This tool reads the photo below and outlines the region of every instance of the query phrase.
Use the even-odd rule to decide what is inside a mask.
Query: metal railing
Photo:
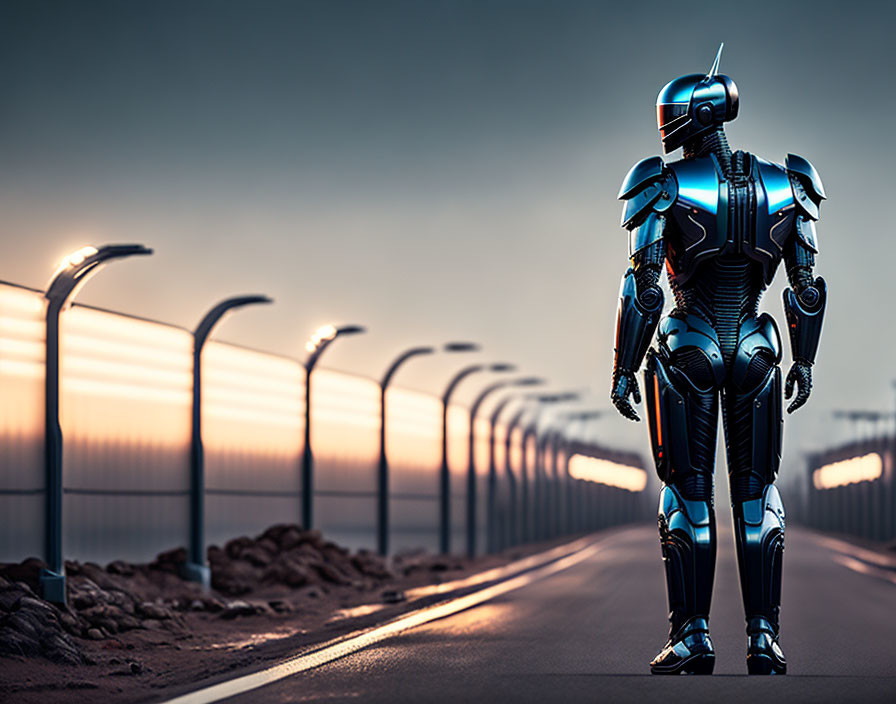
[[[65,557],[101,561],[115,559],[142,560],[196,538],[196,521],[202,521],[207,542],[218,542],[280,522],[301,523],[303,502],[314,503],[315,528],[349,547],[376,550],[385,531],[391,548],[481,552],[645,518],[652,512],[640,490],[613,485],[613,478],[574,478],[568,469],[571,456],[599,458],[644,474],[640,456],[615,454],[595,444],[575,443],[558,432],[477,418],[471,425],[469,410],[451,403],[445,420],[448,481],[443,483],[441,399],[429,394],[390,386],[385,438],[380,437],[383,394],[380,384],[364,377],[317,368],[310,414],[314,419],[315,482],[310,497],[303,492],[302,459],[305,453],[305,367],[297,360],[213,341],[204,344],[201,365],[194,359],[194,334],[177,327],[76,304],[63,313],[60,325],[60,407],[64,454],[60,527]],[[12,561],[44,553],[48,516],[44,467],[45,301],[42,292],[0,283],[0,560]],[[191,428],[201,406],[203,481],[197,483],[191,468]],[[380,441],[385,439],[389,461],[388,484],[382,484]],[[195,375],[202,369],[201,399],[194,403]],[[205,501],[194,500],[198,485]]]
[[[818,530],[850,535],[873,541],[891,541],[896,539],[896,489],[893,476],[894,444],[891,436],[880,436],[850,443],[810,455],[808,459],[808,492],[804,515],[805,523]]]

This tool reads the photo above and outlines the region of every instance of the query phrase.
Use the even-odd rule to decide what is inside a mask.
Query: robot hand
[[[613,386],[611,392],[611,400],[621,415],[633,421],[640,421],[639,417],[628,398],[630,393],[636,405],[641,402],[641,396],[634,372],[619,371],[614,375],[613,382]]]
[[[787,407],[787,412],[792,413],[804,405],[808,399],[810,395],[812,387],[812,375],[811,364],[803,360],[798,359],[793,362],[786,378],[785,387],[785,398],[790,399],[793,394],[795,383],[798,387],[796,396],[791,404]]]

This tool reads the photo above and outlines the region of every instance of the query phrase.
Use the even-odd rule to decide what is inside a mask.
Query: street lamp
[[[470,408],[470,420],[468,440],[467,512],[467,555],[471,558],[475,556],[476,548],[476,516],[477,494],[475,458],[475,422],[480,408],[487,398],[496,391],[512,386],[532,386],[543,382],[540,378],[532,377],[526,377],[513,380],[503,380],[495,382],[486,387],[475,399]],[[490,470],[488,478],[487,511],[487,531],[492,531],[491,527],[494,508],[496,485],[496,477],[493,471],[493,461],[490,461]],[[493,451],[493,435],[489,440],[490,455]],[[506,365],[505,371],[512,371],[516,368],[511,365]]]
[[[62,549],[62,463],[63,441],[59,417],[59,326],[61,314],[67,303],[87,280],[109,261],[136,255],[150,255],[152,250],[142,245],[128,244],[124,245],[106,245],[99,248],[84,247],[66,257],[52,278],[44,297],[47,301],[46,322],[45,423],[45,464],[46,486],[45,545],[46,569],[42,570],[39,580],[42,597],[56,603],[66,603],[66,587]]]
[[[388,499],[389,485],[389,469],[386,448],[386,394],[388,386],[401,365],[413,357],[432,354],[437,351],[434,347],[425,346],[408,349],[396,358],[387,370],[380,383],[380,426],[379,449],[378,492],[378,537],[377,541],[379,554],[387,556],[389,547],[389,503]],[[474,351],[478,350],[478,346],[465,342],[450,342],[443,345],[443,350],[450,353]]]
[[[566,509],[564,513],[566,517],[566,526],[567,532],[574,532],[577,524],[575,519],[573,487],[569,474],[569,460],[572,446],[572,442],[567,433],[568,428],[575,422],[585,422],[589,420],[596,420],[604,416],[606,411],[600,409],[566,413],[559,427],[555,429],[552,441],[552,452],[553,456],[552,463],[555,477],[559,480],[561,476],[567,487],[566,498]],[[565,447],[564,470],[560,473],[558,458],[561,442]],[[557,527],[560,523],[558,517]]]
[[[498,372],[512,371],[513,366],[502,363],[490,364],[476,364],[468,366],[462,369],[451,379],[442,396],[442,431],[440,481],[440,550],[444,555],[450,551],[450,476],[448,462],[448,413],[451,397],[459,384],[470,375],[483,371]]]
[[[305,530],[311,530],[313,526],[313,456],[311,446],[311,376],[314,368],[322,354],[337,337],[366,332],[366,328],[359,325],[351,325],[335,326],[331,324],[326,324],[315,331],[305,346],[308,356],[304,365],[305,369],[305,396],[304,441],[301,477],[302,501],[302,525]]]
[[[389,520],[388,511],[388,492],[389,488],[388,471],[388,461],[386,453],[386,394],[388,386],[399,367],[410,358],[417,356],[433,354],[436,350],[432,347],[416,347],[407,350],[397,357],[387,370],[380,383],[380,423],[379,446],[378,489],[378,517],[377,526],[378,530],[377,541],[379,555],[388,555]]]
[[[496,490],[497,480],[497,469],[495,447],[497,425],[501,414],[507,406],[518,397],[518,393],[510,393],[497,403],[490,416],[489,439],[489,495],[488,513],[490,517],[488,523],[489,529],[487,550],[491,553],[497,550],[499,542],[497,538],[497,494]],[[516,518],[516,481],[510,462],[510,456],[511,436],[523,413],[524,409],[515,416],[515,421],[506,428],[505,447],[505,467],[509,491],[508,524],[510,528],[508,535],[508,542],[512,539]],[[544,384],[545,380],[535,377],[522,379],[514,386],[534,386]]]
[[[531,421],[524,431],[522,439],[524,452],[530,438],[535,438],[535,454],[533,470],[533,502],[534,514],[533,518],[536,523],[534,531],[526,530],[525,538],[541,538],[543,517],[539,515],[543,502],[541,494],[540,467],[543,471],[543,455],[537,439],[537,430],[542,410],[544,406],[579,400],[580,392],[569,391],[549,394],[537,394],[532,397],[537,403],[536,412]],[[527,519],[529,515],[527,478],[524,474],[522,478],[523,496],[523,517]],[[528,521],[524,520],[524,528],[529,528]]]
[[[517,504],[516,478],[513,472],[512,461],[512,437],[524,417],[528,407],[524,405],[509,421],[505,433],[505,471],[507,475],[511,490],[510,515],[509,520],[511,528],[509,538],[510,545],[514,545],[520,542],[521,537],[520,524],[520,519],[518,515]],[[520,474],[524,478],[526,473],[526,459],[525,444],[522,448]],[[497,414],[501,409],[497,409],[493,417],[497,422]],[[525,495],[521,500],[525,507],[526,503]],[[525,491],[524,479],[522,479],[521,485]]]
[[[182,573],[185,579],[201,583],[205,588],[210,586],[210,572],[205,560],[205,542],[204,537],[205,509],[204,451],[202,438],[201,415],[201,353],[213,327],[231,310],[253,304],[271,303],[272,299],[262,295],[246,295],[225,299],[210,309],[202,319],[193,334],[193,380],[190,470],[190,518],[188,558],[182,569]]]

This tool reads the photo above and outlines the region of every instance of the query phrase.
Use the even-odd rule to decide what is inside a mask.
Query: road
[[[789,662],[787,678],[745,677],[745,637],[731,530],[720,516],[719,556],[711,625],[718,656],[713,677],[651,677],[647,664],[666,636],[666,603],[658,545],[654,527],[640,526],[611,535],[595,555],[563,571],[468,610],[413,629],[351,655],[226,701],[246,703],[361,701],[365,702],[498,701],[666,701],[757,701],[785,696],[788,702],[896,701],[896,583],[848,567],[811,533],[790,528],[787,535],[781,641]]]

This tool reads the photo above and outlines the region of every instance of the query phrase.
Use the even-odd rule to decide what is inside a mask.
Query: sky
[[[191,328],[218,299],[241,293],[267,293],[277,304],[236,313],[215,331],[219,339],[297,357],[310,333],[324,322],[365,324],[370,333],[338,341],[326,354],[323,365],[378,378],[402,348],[465,338],[483,343],[483,355],[419,358],[402,371],[396,383],[438,393],[461,363],[504,360],[550,380],[553,389],[588,389],[583,407],[607,408],[617,293],[628,255],[616,192],[631,164],[660,152],[654,107],[657,90],[677,75],[708,70],[720,41],[726,42],[720,68],[740,87],[740,116],[728,129],[731,144],[781,163],[789,151],[809,158],[821,174],[830,199],[821,207],[819,271],[829,283],[829,303],[810,405],[787,420],[785,461],[803,473],[798,454],[850,436],[851,429],[830,419],[834,408],[893,408],[891,351],[896,343],[890,305],[896,245],[891,230],[893,67],[890,31],[896,10],[876,3],[795,2],[705,3],[631,3],[503,1],[319,2],[226,1],[4,2],[0,8],[0,280],[43,289],[61,257],[87,243],[138,242],[155,248],[155,256],[111,265],[85,287],[78,301]],[[645,427],[609,415],[595,430],[609,444],[646,449]],[[781,320],[782,270],[766,296],[764,307]],[[458,397],[466,401],[490,379],[465,382]]]

